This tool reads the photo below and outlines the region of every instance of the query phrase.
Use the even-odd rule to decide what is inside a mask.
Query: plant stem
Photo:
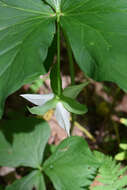
[[[65,36],[67,50],[69,61],[69,65],[71,80],[71,85],[74,85],[75,83],[75,75],[74,64],[72,52],[69,41],[67,37],[65,31],[64,33],[64,38]],[[72,113],[71,116],[72,117],[71,124],[71,136],[74,128],[74,125],[76,117],[76,115]]]
[[[74,64],[72,52],[70,45],[70,44],[66,35],[66,33],[64,33],[64,34],[66,41],[67,50],[69,61],[70,74],[71,78],[71,85],[74,85],[75,83],[75,75]]]
[[[60,28],[59,15],[57,17],[57,72],[58,86],[58,94],[60,97],[61,93],[61,88],[62,90],[61,85],[61,81],[60,66]]]
[[[74,63],[72,54],[70,45],[71,44],[67,43],[67,49],[69,61],[70,72],[71,80],[71,84],[74,85],[75,83],[75,76]]]

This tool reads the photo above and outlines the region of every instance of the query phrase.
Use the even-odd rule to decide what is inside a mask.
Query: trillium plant
[[[70,135],[70,115],[69,111],[65,109],[63,103],[62,105],[62,101],[58,98],[60,97],[54,97],[54,94],[40,95],[36,95],[29,94],[25,95],[20,95],[23,97],[33,103],[39,106],[37,107],[35,107],[31,109],[29,109],[31,113],[40,115],[43,114],[50,109],[55,108],[56,108],[55,115],[56,119],[61,127],[66,130],[66,131],[69,137]]]
[[[80,85],[75,85],[64,89],[60,96],[56,93],[55,95],[55,92],[57,92],[56,88],[54,88],[54,82],[52,83],[51,81],[51,85],[54,90],[54,93],[41,95],[37,94],[28,94],[20,95],[24,98],[36,105],[38,105],[32,108],[28,108],[31,113],[33,114],[42,115],[49,111],[51,109],[55,109],[55,116],[57,121],[62,128],[67,132],[68,136],[70,136],[70,117],[70,112],[72,113],[79,114],[83,114],[87,112],[87,107],[84,105],[82,105],[75,100],[75,99],[80,92],[88,83],[86,82]],[[56,68],[55,64],[54,67],[51,72],[50,77],[53,78],[51,77],[55,78],[55,74],[53,77],[54,72],[54,68]],[[69,97],[73,96],[73,99]]]
[[[74,114],[84,114],[88,111],[86,105],[82,105],[76,100],[81,90],[89,83],[85,81],[81,84],[75,85],[75,68],[74,64],[78,64],[79,68],[82,70],[86,77],[98,81],[109,81],[114,82],[123,90],[127,91],[127,0],[0,0],[0,118],[4,112],[4,103],[7,97],[19,89],[25,84],[31,83],[40,76],[50,72],[50,82],[52,94],[22,94],[21,96],[35,105],[34,107],[28,109],[31,114],[42,115],[54,108],[56,118],[60,127],[64,128],[69,136],[74,122]],[[43,160],[44,150],[50,135],[50,129],[47,122],[33,117],[23,118],[19,120],[11,120],[3,122],[0,132],[0,166],[18,167],[21,166],[31,168],[31,174],[9,186],[5,190],[30,190],[34,189],[41,190],[46,190],[46,187],[43,176],[43,172],[50,178],[56,190],[75,190],[88,189],[92,180],[99,168],[99,164],[103,165],[104,157],[99,155],[99,162],[90,150],[85,140],[79,137],[70,137],[65,139],[56,149],[52,156]],[[70,71],[71,84],[66,88],[62,89],[61,66],[61,45],[65,45],[68,58],[67,65]],[[118,175],[114,171],[113,182],[104,180],[100,177],[102,186],[98,189],[121,190],[127,186],[127,178],[120,178],[121,175],[124,176],[120,171]],[[107,175],[109,177],[116,163],[113,162],[113,168],[109,167],[111,172],[108,174],[105,170],[107,166],[101,168],[99,176]],[[113,159],[110,159],[111,164]],[[70,123],[71,119],[72,125]]]
[[[59,99],[59,97],[54,98],[54,94],[40,95],[36,95],[28,94],[26,95],[20,95],[23,97],[33,103],[39,106],[37,107],[35,107],[31,109],[29,109],[31,113],[40,115],[43,114],[50,109],[55,108],[56,108],[55,115],[58,122],[61,127],[67,131],[68,137],[70,134],[70,114],[64,107],[62,103]]]

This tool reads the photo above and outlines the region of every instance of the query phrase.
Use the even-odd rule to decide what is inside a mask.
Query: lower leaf
[[[34,168],[38,168],[41,164],[43,159],[43,154],[45,147],[46,144],[50,135],[50,130],[48,124],[44,121],[39,119],[31,118],[21,118],[23,119],[5,121],[1,124],[2,126],[0,132],[0,166],[7,166],[11,167],[26,166]]]
[[[8,190],[32,190],[33,188],[39,190],[46,190],[46,189],[43,176],[41,172],[39,171],[34,171],[27,176],[21,179],[16,181],[11,185],[10,185],[5,189]]]
[[[83,190],[85,186],[86,187],[90,185],[93,179],[93,174],[98,166],[97,162],[96,161],[85,140],[80,137],[71,137],[66,139],[58,146],[56,150],[50,158],[44,163],[43,167],[44,171],[49,177],[52,181],[56,190]]]

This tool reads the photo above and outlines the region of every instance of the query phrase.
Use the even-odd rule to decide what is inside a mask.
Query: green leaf
[[[121,152],[117,154],[116,153],[115,158],[117,160],[122,161],[127,159],[127,155],[126,152]]]
[[[93,153],[98,163],[100,163],[100,166],[102,163],[102,166],[105,159],[106,158],[108,158],[101,152],[99,152],[94,150]]]
[[[47,2],[55,11],[56,9],[56,12],[60,10],[60,6],[61,0],[53,0],[55,1],[49,0],[45,0],[45,2]]]
[[[46,144],[50,135],[50,130],[48,124],[44,121],[39,119],[31,118],[21,118],[23,119],[15,120],[5,121],[1,123],[0,140],[0,165],[3,166],[15,167],[22,166],[27,166],[35,168],[37,168],[41,165],[43,158],[43,154],[45,147]]]
[[[127,73],[126,75],[127,67],[127,47],[126,49],[127,41],[127,11],[126,13],[127,5],[127,0],[66,0],[59,0],[58,3],[61,8],[61,17],[60,21],[63,29],[66,33],[72,49],[76,60],[81,69],[90,77],[96,80],[101,81],[110,81],[115,82],[122,88],[127,91]]]
[[[17,180],[13,183],[14,184],[8,186],[6,189],[7,190],[32,190],[33,188],[39,190],[46,190],[46,189],[43,176],[41,172],[39,171],[34,171],[27,176],[22,178],[23,179]]]
[[[53,91],[54,94],[58,95],[59,93],[59,88],[58,77],[57,64],[54,64],[51,70],[50,75],[50,79],[51,87]],[[61,85],[60,85],[62,88],[62,82],[60,79]],[[61,90],[62,92],[62,89]]]
[[[127,126],[127,119],[126,118],[122,118],[121,117],[120,122],[126,126]]]
[[[56,150],[50,158],[44,163],[43,167],[44,171],[49,177],[52,181],[56,190],[61,190],[65,189],[70,190],[82,190],[84,186],[86,186],[90,184],[93,177],[93,174],[98,165],[94,159],[93,155],[90,150],[85,140],[80,137],[71,137],[66,139],[58,146]]]
[[[84,114],[88,111],[86,105],[83,105],[78,102],[77,101],[73,99],[68,97],[63,96],[62,95],[61,100],[65,108],[70,112],[77,114]]]
[[[116,163],[117,162],[110,157],[105,155],[99,154],[95,154],[95,155],[97,159],[99,158],[98,162],[102,161],[102,163],[99,168],[98,171],[99,173],[97,175],[97,181],[100,182],[100,185],[95,186],[94,185],[92,189],[95,190],[123,190],[127,188],[123,188],[127,185],[127,176],[125,175],[127,170],[127,167],[125,167],[121,169],[121,165]]]
[[[3,188],[0,184],[0,190],[3,190]]]
[[[2,115],[4,103],[6,97],[18,89],[24,84],[31,82],[35,79],[40,75],[45,73],[45,68],[43,63],[47,55],[48,48],[52,41],[54,35],[55,29],[53,13],[52,9],[40,0],[34,1],[36,0],[0,0],[0,116]]]
[[[43,84],[44,83],[44,79],[39,77],[34,81],[33,81],[29,88],[30,88],[30,89],[33,93],[37,93],[39,89]]]
[[[43,105],[41,106],[35,106],[31,108],[28,108],[28,109],[32,114],[41,115],[45,114],[47,112],[51,109],[54,109],[55,108],[58,101],[54,98],[50,100]]]
[[[127,150],[127,143],[120,143],[119,147],[124,150]]]
[[[75,99],[78,95],[83,89],[83,88],[89,84],[89,82],[84,82],[84,83],[77,85],[73,85],[69,86],[66,88],[64,88],[63,93],[63,95],[71,98]]]

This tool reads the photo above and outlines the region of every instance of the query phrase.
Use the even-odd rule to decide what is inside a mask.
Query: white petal
[[[70,135],[70,114],[64,107],[60,101],[58,104],[57,102],[55,114],[56,119],[58,122],[60,126],[60,127],[65,129],[69,137]]]
[[[36,105],[41,106],[47,102],[47,101],[51,100],[54,96],[54,94],[50,93],[52,94],[46,94],[42,95],[36,94],[27,94],[19,95],[31,102]]]

